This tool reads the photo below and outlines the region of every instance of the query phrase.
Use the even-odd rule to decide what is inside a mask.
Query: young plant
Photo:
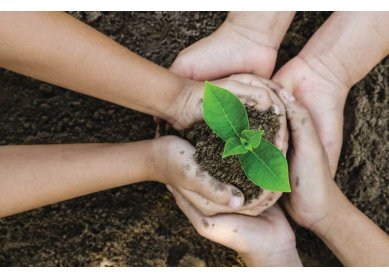
[[[224,151],[222,157],[223,158],[233,155],[238,155],[239,160],[246,176],[255,184],[267,190],[281,192],[291,192],[288,175],[288,166],[287,161],[283,154],[278,148],[268,141],[262,138],[264,134],[264,130],[251,130],[249,126],[249,119],[244,105],[240,102],[239,98],[232,93],[209,82],[206,82],[203,103],[203,109],[204,119],[207,124],[221,139],[225,141]]]

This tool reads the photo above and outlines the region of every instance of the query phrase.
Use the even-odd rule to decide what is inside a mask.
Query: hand
[[[175,197],[177,204],[191,222],[198,233],[204,237],[228,247],[238,252],[248,266],[301,266],[301,262],[298,256],[296,248],[295,236],[288,222],[280,208],[275,205],[257,217],[251,217],[235,214],[223,214],[210,217],[203,215],[199,212],[183,197],[175,189],[168,187]]]
[[[300,103],[296,101],[291,92],[283,88],[279,94],[286,107],[288,122],[289,123],[292,147],[288,153],[289,171],[289,175],[292,192],[284,198],[285,207],[291,217],[300,225],[313,231],[331,214],[336,212],[336,196],[341,192],[333,180],[331,174],[326,152],[322,145],[315,129],[315,125],[308,111]]]
[[[286,153],[288,142],[288,135],[286,122],[285,109],[282,103],[276,94],[282,87],[269,80],[256,76],[248,74],[239,74],[211,82],[230,91],[239,97],[242,103],[254,107],[260,111],[266,110],[273,106],[275,112],[279,114],[280,124],[280,129],[275,138],[275,145]],[[175,129],[179,130],[187,128],[191,126],[195,123],[203,120],[202,104],[204,91],[204,83],[190,80],[186,80],[185,84],[182,91],[172,104],[167,112],[168,116],[167,120]]]
[[[202,39],[180,52],[170,69],[172,71],[178,75],[195,80],[212,80],[239,73],[252,73],[264,77],[269,78],[273,71],[276,61],[278,45],[272,46],[263,44],[266,40],[263,33],[254,30],[247,26],[243,26],[240,24],[235,24],[233,18],[229,15],[225,22],[221,26],[221,27],[208,37]]]
[[[280,124],[280,129],[275,138],[275,145],[286,154],[288,143],[288,135],[286,123],[285,109],[281,101],[275,93],[280,90],[280,86],[268,80],[255,76],[247,74],[240,74],[238,75],[233,75],[225,79],[219,80],[212,82],[217,85],[225,88],[236,94],[240,99],[244,103],[254,107],[259,110],[265,110],[271,107],[279,114]],[[203,120],[202,109],[203,83],[188,80],[187,84],[180,95],[172,106],[171,111],[172,115],[169,120],[175,128],[179,129],[188,127],[195,122]],[[265,190],[257,200],[254,200],[250,203],[235,211],[247,215],[256,216],[275,203],[283,193],[271,192]],[[196,207],[203,212],[204,208]],[[206,214],[210,214],[209,209]],[[219,212],[212,211],[214,214]]]
[[[213,178],[206,172],[201,170],[193,158],[195,148],[188,142],[176,136],[165,136],[154,140],[153,146],[154,158],[153,162],[154,180],[167,184],[173,187],[178,191],[203,213],[212,215],[212,214],[224,212],[232,212],[239,211],[245,201],[243,195],[235,186],[219,182]]]
[[[268,191],[264,191],[259,198],[244,206],[244,197],[240,190],[232,185],[218,181],[212,177],[205,171],[199,168],[193,157],[195,149],[190,143],[176,136],[164,136],[153,141],[153,160],[151,168],[150,179],[156,181],[172,186],[188,200],[193,205],[201,212],[205,215],[211,216],[220,213],[240,213],[250,215],[257,215],[272,205],[278,200],[282,193],[275,193]]]
[[[308,63],[305,59],[299,57],[295,57],[277,72],[273,79],[275,82],[279,83],[284,87],[292,91],[297,100],[307,108],[317,129],[320,139],[323,144],[328,156],[331,174],[332,178],[335,175],[342,145],[343,127],[343,111],[347,95],[349,88],[331,73],[330,69],[326,68],[319,64]]]

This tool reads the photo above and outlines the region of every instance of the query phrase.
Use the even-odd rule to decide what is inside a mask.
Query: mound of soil
[[[213,177],[222,182],[231,184],[236,186],[243,192],[245,199],[245,204],[250,203],[253,199],[257,199],[263,191],[263,189],[255,185],[247,178],[242,169],[239,160],[237,156],[231,156],[223,159],[221,158],[223,151],[225,142],[221,139],[203,122],[195,125],[190,129],[182,132],[182,136],[193,144],[196,149],[194,157],[200,168],[208,172]],[[249,117],[250,129],[264,130],[265,134],[264,138],[269,141],[274,142],[275,135],[278,131],[280,127],[278,117],[274,112],[272,108],[266,111],[260,112],[251,107],[245,106]]]
[[[12,216],[0,220],[0,266],[200,266],[241,266],[242,262],[233,251],[205,239],[198,235],[186,218],[176,206],[171,195],[161,184],[146,182],[97,193]],[[152,138],[155,133],[155,124],[150,116],[25,77],[0,69],[0,145],[19,144],[116,142],[126,142]],[[389,169],[387,159],[389,147],[389,58],[386,58],[350,91],[345,108],[344,141],[336,181],[348,198],[363,212],[383,229],[389,233]],[[158,64],[168,68],[179,51],[213,32],[226,18],[226,12],[73,12],[74,16],[109,36],[129,49]],[[307,41],[329,16],[329,12],[297,12],[280,48],[277,69],[298,53]],[[335,266],[340,264],[336,258],[316,236],[304,229],[294,225],[299,253],[305,266]]]

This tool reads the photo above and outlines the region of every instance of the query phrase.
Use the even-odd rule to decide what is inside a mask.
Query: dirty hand
[[[164,136],[153,141],[153,169],[154,175],[152,179],[162,183],[168,184],[178,191],[204,214],[212,215],[217,213],[228,212],[235,212],[240,210],[244,202],[244,198],[241,192],[235,186],[219,182],[204,171],[199,168],[193,157],[195,149],[190,143],[176,136]]]
[[[301,262],[298,255],[296,248],[295,236],[285,216],[279,206],[274,206],[264,212],[260,216],[252,217],[236,214],[222,214],[214,216],[204,216],[198,211],[179,193],[171,187],[168,187],[175,197],[177,204],[191,222],[198,233],[204,237],[228,247],[238,252],[248,266],[301,266]]]
[[[273,79],[275,82],[279,83],[284,87],[291,91],[298,101],[304,105],[308,110],[316,127],[320,139],[323,144],[329,160],[330,169],[332,177],[335,175],[342,145],[343,127],[343,111],[347,95],[349,89],[345,84],[341,82],[327,69],[323,69],[319,66],[308,65],[306,61],[299,57],[295,57],[277,72]]]
[[[250,73],[269,78],[275,65],[277,53],[276,47],[270,47],[264,44],[263,33],[258,32],[234,23],[229,16],[219,29],[207,37],[202,39],[180,52],[171,67],[170,70],[180,76],[195,80],[212,80],[238,73]]]
[[[249,74],[237,74],[223,79],[212,81],[212,83],[228,90],[238,96],[242,103],[254,107],[259,111],[263,111],[273,107],[276,114],[279,114],[280,124],[280,129],[275,138],[275,145],[285,152],[287,151],[288,137],[286,122],[285,109],[276,93],[280,90],[280,86],[270,80]],[[204,82],[186,80],[186,83],[179,95],[171,105],[168,112],[169,115],[167,120],[175,129],[179,130],[187,128],[191,126],[195,123],[203,120],[203,114],[202,107],[204,91]]]
[[[280,86],[269,80],[256,76],[248,74],[237,74],[224,79],[213,81],[213,83],[226,89],[236,94],[244,104],[255,107],[258,111],[266,110],[272,106],[275,112],[279,114],[280,125],[280,129],[276,135],[274,143],[281,150],[286,153],[288,145],[288,135],[286,121],[285,109],[282,102],[275,93],[280,90]],[[187,85],[172,107],[172,115],[169,121],[176,129],[180,129],[188,127],[194,123],[203,120],[202,107],[202,101],[204,90],[204,83],[188,80]],[[272,192],[265,190],[259,198],[243,206],[235,212],[248,215],[256,216],[275,203],[282,194],[278,192]]]
[[[289,174],[292,192],[283,198],[283,202],[288,213],[299,225],[314,231],[325,218],[334,211],[336,204],[334,195],[341,192],[334,181],[333,181],[326,152],[315,129],[314,121],[312,119],[308,110],[304,108],[302,104],[295,99],[292,93],[285,89],[282,89],[279,94],[281,99],[284,103],[286,108],[292,145],[288,152]]]

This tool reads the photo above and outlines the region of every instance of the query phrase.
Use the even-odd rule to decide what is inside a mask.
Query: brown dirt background
[[[182,265],[233,266],[242,265],[234,252],[198,236],[187,220],[177,208],[163,185],[156,183],[142,183],[90,195],[6,218],[0,220],[0,266],[95,266],[104,265],[127,266],[177,266]],[[134,141],[153,137],[154,125],[151,117],[146,115],[9,72],[0,69],[0,145],[19,144],[116,142]],[[346,104],[343,148],[336,180],[351,201],[382,228],[389,233],[389,166],[387,160],[389,145],[389,63],[387,58],[378,65],[359,83],[353,87]],[[72,14],[142,56],[167,68],[180,50],[214,31],[225,20],[225,12],[78,12]],[[307,40],[331,13],[325,12],[305,12],[297,14],[282,45],[277,66],[282,65],[300,50]],[[310,266],[336,266],[340,264],[325,246],[307,230],[296,227],[298,248],[304,264]]]

